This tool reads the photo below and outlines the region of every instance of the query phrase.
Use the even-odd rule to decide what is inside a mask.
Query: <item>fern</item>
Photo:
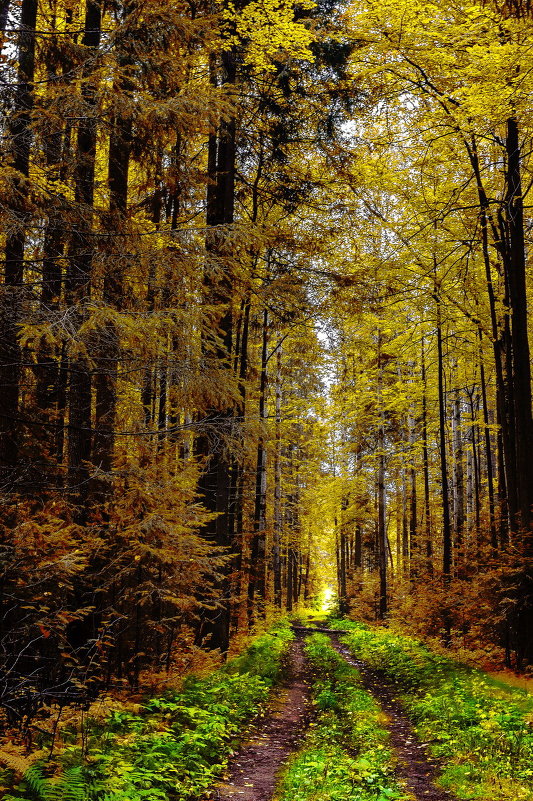
[[[71,767],[52,777],[47,777],[44,773],[43,763],[35,763],[28,768],[24,775],[23,783],[28,789],[28,796],[12,797],[12,801],[26,801],[26,797],[32,801],[89,801],[88,788],[82,766]]]
[[[18,752],[0,748],[0,763],[2,763],[6,766],[8,770],[14,771],[18,775],[24,775],[33,764],[42,759],[46,752],[43,750],[36,751],[29,755],[24,755]]]
[[[88,795],[88,790],[82,766],[75,766],[65,770],[56,779],[51,781],[47,789],[46,796],[46,801],[87,801]]]
[[[39,762],[36,762],[29,767],[24,774],[24,783],[38,801],[46,801],[46,795],[49,779],[43,774],[43,764]]]

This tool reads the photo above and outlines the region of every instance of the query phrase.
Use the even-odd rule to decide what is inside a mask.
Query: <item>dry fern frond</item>
[[[3,746],[0,750],[0,765],[9,770],[13,770],[18,776],[22,776],[30,768],[32,764],[46,756],[48,752],[44,750],[38,750],[28,755],[23,754],[21,750],[9,749]]]

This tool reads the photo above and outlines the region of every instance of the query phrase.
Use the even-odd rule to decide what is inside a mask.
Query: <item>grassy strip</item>
[[[461,798],[491,801],[507,801],[519,799],[533,799],[533,699],[525,691],[505,686],[491,679],[482,672],[459,663],[443,655],[432,651],[420,641],[382,629],[371,629],[363,624],[338,621],[338,628],[353,629],[344,640],[353,653],[384,673],[399,685],[407,711],[415,723],[418,736],[430,743],[431,751],[444,766],[440,783]]]
[[[322,634],[314,634],[307,640],[306,651],[316,674],[313,690],[315,704],[320,711],[305,740],[303,748],[290,761],[276,796],[276,801],[383,801],[405,799],[406,795],[400,790],[394,777],[392,756],[388,746],[388,733],[383,726],[383,714],[371,696],[362,688],[358,671],[347,663],[331,646],[328,637]]]
[[[126,711],[112,712],[104,725],[93,729],[86,760],[77,744],[67,748],[55,764],[38,762],[32,765],[17,788],[4,797],[4,801],[170,801],[182,801],[198,797],[211,786],[221,774],[246,722],[263,709],[272,686],[280,677],[284,655],[293,636],[287,623],[281,623],[259,638],[241,655],[207,677],[188,676],[180,692],[170,692],[148,701],[136,715]]]

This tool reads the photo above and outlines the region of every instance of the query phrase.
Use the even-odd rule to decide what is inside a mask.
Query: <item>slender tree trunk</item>
[[[494,554],[498,549],[498,537],[496,523],[495,508],[494,477],[493,458],[489,422],[489,414],[487,398],[487,391],[484,361],[482,349],[482,333],[480,329],[478,333],[479,341],[479,352],[480,380],[482,397],[484,432],[485,457],[489,506],[490,541]]]
[[[232,503],[234,508],[233,515],[233,526],[230,519],[229,535],[233,540],[233,550],[235,554],[233,568],[232,608],[231,612],[232,626],[238,630],[242,604],[241,600],[242,586],[246,578],[243,573],[244,555],[244,494],[245,474],[242,458],[236,457],[233,461],[233,478],[232,482],[233,490]],[[240,324],[240,329],[237,361],[234,365],[234,371],[238,372],[238,385],[240,400],[237,411],[242,426],[246,420],[247,399],[248,357],[248,349],[251,306],[250,297],[246,296],[243,302]]]
[[[479,411],[479,395],[477,395],[477,400],[475,404],[474,399],[474,389],[470,397],[471,415],[471,425],[470,429],[471,433],[471,483],[472,507],[471,516],[473,516],[473,522],[472,526],[476,547],[475,552],[479,562],[480,552],[481,497],[480,486],[480,472],[478,438],[475,433],[478,431],[477,418]]]
[[[382,373],[381,332],[378,332],[378,398],[377,398],[379,417],[377,442],[378,452],[377,497],[377,529],[379,572],[379,592],[378,615],[379,619],[384,619],[388,609],[388,591],[387,558],[388,541],[386,527],[385,471],[385,417],[382,405]]]
[[[0,33],[3,34],[5,33],[7,26],[8,19],[10,6],[10,0],[1,0],[0,5]]]
[[[64,421],[58,419],[58,405],[60,389],[60,354],[57,347],[42,341],[37,350],[35,371],[36,379],[35,401],[37,408],[37,424],[43,463],[42,471],[46,484],[51,481],[56,484],[57,478],[54,474],[54,458],[56,454],[57,427]],[[43,269],[40,302],[40,314],[42,322],[57,323],[62,288],[62,277],[63,273],[61,262],[65,245],[65,234],[63,216],[59,208],[53,206],[49,212],[45,230],[43,248]],[[49,138],[45,154],[49,175],[49,180],[56,181],[60,179],[61,162],[64,157],[62,129],[58,128]]]
[[[456,552],[458,562],[464,562],[464,526],[465,522],[464,501],[464,483],[463,442],[461,424],[461,399],[459,390],[455,390],[452,404],[452,431],[453,453],[453,486],[454,536]]]
[[[85,28],[82,44],[86,54],[85,64],[82,71],[85,83],[82,89],[82,98],[85,104],[86,116],[81,120],[78,128],[75,171],[74,175],[75,199],[78,205],[78,218],[71,237],[66,282],[66,300],[74,308],[73,314],[75,326],[79,329],[86,315],[86,305],[91,293],[91,278],[94,249],[93,216],[97,126],[95,114],[96,92],[97,88],[91,77],[93,57],[100,45],[101,31],[101,0],[88,0],[85,19]],[[67,398],[69,411],[68,428],[68,484],[71,497],[78,507],[83,519],[88,491],[89,463],[91,456],[91,374],[88,360],[80,350],[69,362]]]
[[[310,575],[311,558],[310,549],[310,544],[308,541],[308,547],[305,558],[304,562],[303,583],[303,594],[304,602],[308,601],[310,593],[309,581]]]
[[[282,513],[282,489],[281,485],[282,473],[281,421],[282,399],[282,377],[281,373],[282,359],[282,347],[281,343],[277,346],[276,359],[275,402],[275,440],[274,463],[274,510],[273,533],[273,567],[274,603],[276,607],[281,608],[282,602],[281,559]]]
[[[498,486],[501,536],[502,542],[507,539],[508,533],[516,524],[518,509],[515,474],[516,466],[514,427],[514,411],[509,390],[511,379],[510,365],[506,372],[504,368],[505,355],[509,348],[509,322],[507,314],[502,326],[499,322],[498,315],[496,293],[494,288],[489,247],[489,229],[492,233],[496,250],[500,259],[504,262],[506,257],[505,241],[491,215],[490,203],[484,188],[481,175],[476,140],[473,138],[469,154],[476,180],[480,211],[480,219],[483,259],[489,304],[496,379],[496,404],[499,429],[500,457],[498,475]],[[504,298],[504,306],[508,308],[508,301]]]
[[[417,521],[418,515],[415,454],[416,428],[414,414],[411,412],[408,419],[409,439],[410,456],[409,479],[409,537],[404,534],[403,541],[403,549],[404,557],[407,565],[409,562],[409,552],[414,555],[415,561],[420,559],[420,545]]]
[[[442,567],[445,589],[449,586],[451,580],[452,562],[452,535],[451,528],[446,451],[446,429],[445,422],[446,406],[444,388],[444,370],[443,347],[440,290],[436,285],[434,293],[434,298],[436,303],[437,319],[438,374],[439,426],[440,463],[442,504],[443,550],[443,560]],[[443,611],[444,635],[444,646],[449,647],[451,643],[451,617],[446,599]]]
[[[288,545],[287,549],[287,553],[286,584],[287,584],[286,591],[286,611],[290,613],[293,609],[293,600],[294,594],[293,587],[294,583],[293,564],[293,551],[292,546]]]
[[[19,331],[24,274],[24,260],[28,214],[28,190],[27,179],[29,175],[30,155],[32,140],[31,121],[34,107],[35,31],[37,15],[37,0],[22,0],[18,46],[17,82],[10,116],[7,127],[13,167],[16,172],[10,208],[12,224],[5,241],[5,277],[0,306],[0,486],[4,489],[13,489],[19,478],[18,474],[22,429],[19,402],[21,374],[22,370]]]
[[[122,308],[124,291],[124,237],[127,232],[128,178],[132,137],[132,115],[115,112],[110,136],[108,162],[109,211],[108,220],[109,229],[115,233],[116,240],[112,242],[104,276],[102,300],[106,307],[118,313]],[[118,371],[120,359],[120,347],[119,332],[115,322],[109,318],[98,333],[98,338],[95,379],[95,428],[92,461],[98,469],[98,478],[95,482],[93,501],[102,503],[110,499],[112,492],[112,471],[115,441]],[[124,41],[122,35],[117,42],[119,70],[129,70],[133,62],[129,36]],[[128,77],[121,73],[117,80],[117,92],[128,97],[132,88]],[[125,23],[135,4],[129,2],[125,7]]]
[[[254,521],[254,530],[251,546],[251,562],[248,589],[249,613],[249,620],[253,619],[256,593],[259,597],[259,603],[263,605],[263,611],[266,598],[265,573],[266,569],[266,513],[267,471],[267,452],[265,438],[266,413],[267,367],[268,345],[268,310],[265,306],[263,314],[259,401],[259,421],[260,431],[257,448],[255,498]]]
[[[428,573],[432,573],[432,565],[433,547],[431,527],[431,516],[430,495],[429,472],[428,435],[427,418],[427,386],[425,360],[425,348],[424,341],[422,341],[421,350],[421,374],[423,394],[422,399],[422,444],[423,466],[424,488],[424,515],[425,537],[425,551]]]
[[[155,420],[152,413],[155,394],[155,372],[153,360],[144,368],[141,392],[141,401],[144,412],[144,425],[147,430],[152,431],[155,426]],[[155,259],[151,259],[148,273],[146,299],[146,307],[148,314],[152,314],[156,307],[156,301],[157,265]],[[162,200],[160,192],[155,190],[152,205],[152,221],[158,230],[161,222]],[[178,214],[179,206],[179,197],[173,197],[173,213]],[[146,442],[147,451],[151,451],[152,435],[147,433]],[[160,160],[155,170],[155,184],[158,185],[158,176],[160,169]],[[179,158],[179,149],[176,157]]]
[[[397,498],[396,546],[398,570],[401,576],[409,576],[410,571],[409,558],[409,537],[407,513],[407,505],[408,501],[407,494],[407,471],[404,464],[401,470],[401,488],[398,489]],[[407,557],[405,553],[405,545],[407,545]]]
[[[40,441],[42,463],[40,481],[46,486],[60,484],[62,477],[56,461],[62,462],[64,433],[66,360],[65,346],[50,344],[44,336],[37,349],[35,370],[36,382],[35,394],[36,412],[36,435]],[[43,241],[42,279],[40,301],[40,318],[42,323],[57,326],[59,317],[63,283],[63,261],[67,235],[65,224],[65,201],[59,192],[57,197],[49,203]],[[48,180],[52,185],[67,180],[72,127],[69,122],[54,121],[45,139],[43,148]],[[65,54],[58,64],[56,54],[48,53],[45,59],[47,90],[60,85],[65,87],[68,83],[73,65],[71,57]],[[72,23],[72,9],[65,9],[66,23]]]
[[[338,557],[339,611],[341,615],[347,614],[349,609],[347,591],[347,565],[346,554],[347,544],[346,521],[346,513],[348,506],[348,498],[344,495],[341,503],[340,518],[340,522],[338,534]]]

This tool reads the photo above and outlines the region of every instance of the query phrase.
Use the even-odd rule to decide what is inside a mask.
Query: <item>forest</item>
[[[321,677],[311,704],[330,718],[316,756],[293,762],[277,800],[441,798],[434,787],[418,791],[386,783],[389,766],[358,756],[366,777],[378,777],[343,796],[346,788],[327,786],[307,796],[307,768],[339,730],[353,740],[331,759],[350,774],[354,738],[344,721],[365,711],[368,731],[356,735],[385,753],[371,670],[426,690],[431,670],[471,690],[469,670],[531,675],[533,669],[532,275],[533,9],[529,0],[0,0],[0,796],[24,801],[139,801],[211,798],[239,729],[261,710],[287,659]],[[122,744],[190,708],[186,730],[204,738],[186,782],[155,786],[145,774],[127,786],[103,782],[124,770],[124,752],[104,764],[103,726]],[[509,772],[481,780],[477,764],[447,785],[458,798],[533,799],[533,707],[517,696]],[[214,702],[234,715],[222,733],[198,734]],[[407,713],[430,741],[419,698],[407,702]],[[504,707],[476,721],[487,735]]]

